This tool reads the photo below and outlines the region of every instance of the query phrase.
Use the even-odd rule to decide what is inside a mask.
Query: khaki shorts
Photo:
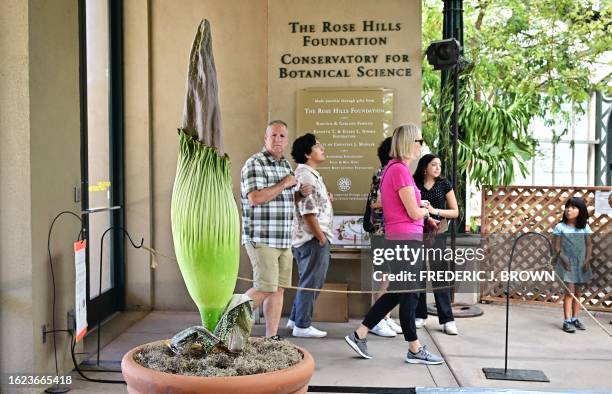
[[[276,292],[279,286],[291,286],[293,258],[291,248],[274,248],[261,243],[247,242],[245,248],[250,259],[253,271],[254,288],[259,291],[268,292]]]

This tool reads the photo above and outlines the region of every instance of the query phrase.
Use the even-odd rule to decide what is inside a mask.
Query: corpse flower
[[[192,327],[177,334],[171,343],[171,348],[177,352],[196,343],[206,352],[217,346],[225,347],[231,350],[240,350],[250,334],[252,324],[250,299],[243,295],[233,295],[239,265],[240,227],[238,210],[233,196],[229,157],[223,152],[220,113],[217,95],[218,91],[209,22],[204,20],[200,23],[190,54],[182,126],[179,130],[179,150],[177,168],[171,203],[171,218],[174,247],[179,267],[189,293],[200,313],[203,327]]]
[[[172,231],[176,257],[190,295],[199,309],[203,326],[190,327],[176,334],[169,340],[161,340],[136,347],[125,354],[122,359],[121,370],[130,393],[191,393],[248,394],[306,393],[315,367],[313,358],[308,352],[287,342],[268,339],[249,339],[252,326],[251,298],[233,292],[237,277],[239,261],[239,220],[237,207],[233,197],[229,157],[222,152],[222,146],[215,66],[212,54],[209,21],[203,20],[200,24],[191,50],[183,122],[179,132],[179,153],[171,206]]]

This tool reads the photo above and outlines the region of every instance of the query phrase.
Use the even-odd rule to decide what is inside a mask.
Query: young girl
[[[560,253],[556,269],[559,276],[566,284],[570,292],[564,295],[564,320],[562,328],[565,332],[574,333],[576,329],[585,330],[585,325],[576,318],[581,304],[572,297],[572,293],[579,299],[582,293],[580,287],[592,279],[591,263],[592,243],[590,236],[592,232],[588,224],[588,212],[584,201],[576,196],[566,200],[562,221],[556,225],[553,231],[555,238],[554,246],[556,251]]]

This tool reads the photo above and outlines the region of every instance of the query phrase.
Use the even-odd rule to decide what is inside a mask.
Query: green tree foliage
[[[536,144],[526,129],[533,117],[546,115],[555,120],[548,123],[553,139],[565,133],[571,112],[583,112],[592,90],[603,90],[608,94],[612,93],[612,72],[597,81],[593,76],[597,68],[610,70],[612,54],[612,1],[580,0],[465,0],[464,5],[464,56],[468,62],[461,74],[459,169],[460,173],[468,173],[475,185],[495,185],[512,183],[517,167],[524,175],[528,169],[523,164],[536,154]],[[440,117],[441,113],[452,113],[452,95],[440,92],[440,72],[432,69],[423,56],[423,127],[425,141],[437,151],[446,151],[449,143],[448,132],[450,124],[448,117]],[[423,4],[423,39],[424,51],[431,41],[441,39],[443,2],[439,0],[425,0]],[[451,161],[445,160],[447,168]]]

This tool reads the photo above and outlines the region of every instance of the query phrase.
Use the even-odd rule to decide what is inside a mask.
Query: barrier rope
[[[554,275],[565,289],[587,314],[606,334],[612,338],[612,333],[606,329],[570,290],[568,287],[559,276],[551,262],[556,260],[557,255],[555,253],[545,265],[546,267],[551,268]],[[278,285],[277,287],[288,289],[306,291],[311,291],[331,293],[352,294],[377,294],[381,292],[381,290],[372,291],[350,290],[320,289],[292,286],[282,286]],[[161,253],[150,247],[143,245],[141,249],[148,251],[152,257],[151,266],[154,270],[158,265],[157,258],[159,257],[179,263],[175,258]],[[425,289],[397,290],[386,291],[386,293],[410,293],[427,291],[426,287]],[[238,276],[237,279],[245,282],[254,283],[255,281],[249,278],[245,278]],[[458,285],[445,286],[436,287],[436,290],[449,288],[454,288]],[[265,282],[261,284],[271,284]]]
[[[319,292],[333,293],[350,294],[377,294],[381,292],[381,290],[346,290],[326,289],[322,289],[284,285],[279,285],[271,283],[261,282],[260,280],[259,284],[270,285],[286,289]],[[153,257],[151,264],[151,267],[155,269],[158,265],[156,257],[158,256],[171,261],[178,262],[175,258],[161,253],[147,246],[143,245],[142,248],[150,253]],[[403,290],[390,290],[384,292],[386,293],[411,293],[428,291],[430,289],[424,288],[419,289]],[[445,289],[449,289],[457,287],[457,285],[451,285],[449,286],[436,286],[434,290]],[[238,276],[237,279],[244,282],[255,283],[253,279]]]
[[[612,338],[612,333],[601,324],[596,318],[570,290],[566,284],[561,278],[556,271],[554,265],[553,267],[552,262],[558,256],[558,252],[548,261],[546,265],[554,272],[554,276],[557,278],[568,294],[570,294],[573,299],[578,302],[580,306],[587,314],[608,336]]]

